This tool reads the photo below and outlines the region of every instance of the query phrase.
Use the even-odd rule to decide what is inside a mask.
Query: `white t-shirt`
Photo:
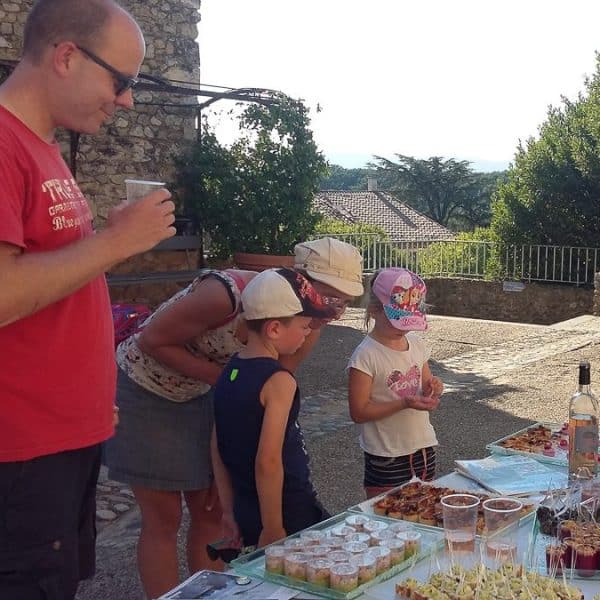
[[[406,334],[409,350],[399,351],[388,348],[368,335],[355,350],[349,361],[348,368],[354,368],[372,377],[371,400],[375,402],[388,402],[400,398],[421,393],[421,384],[422,368],[430,355],[430,350],[421,338],[412,332]],[[406,408],[380,420],[360,424],[360,446],[366,452],[377,456],[394,457],[409,455],[420,449],[438,444],[435,433],[429,419],[429,412]]]

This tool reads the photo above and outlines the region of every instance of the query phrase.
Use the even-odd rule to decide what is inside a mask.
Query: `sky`
[[[550,106],[560,106],[562,95],[574,100],[596,68],[596,51],[600,50],[600,4],[599,0],[362,0],[201,0],[199,35],[201,84],[277,89],[305,101],[311,110],[311,125],[317,145],[330,162],[349,168],[362,167],[376,155],[392,159],[396,153],[422,158],[437,156],[470,161],[476,171],[505,169],[514,157],[519,142],[537,134]],[[226,101],[215,103],[213,121],[222,140],[230,142],[233,129]]]

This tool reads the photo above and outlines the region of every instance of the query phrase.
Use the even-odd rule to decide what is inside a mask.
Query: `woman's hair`
[[[34,63],[39,63],[45,49],[53,44],[63,41],[72,41],[77,44],[90,49],[95,49],[102,41],[104,30],[115,8],[119,6],[114,0],[37,0],[29,14],[24,27],[22,54]]]

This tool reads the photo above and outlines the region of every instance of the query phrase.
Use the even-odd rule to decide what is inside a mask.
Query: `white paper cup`
[[[127,203],[130,204],[159,189],[164,188],[166,184],[164,182],[160,182],[141,180],[125,179]]]

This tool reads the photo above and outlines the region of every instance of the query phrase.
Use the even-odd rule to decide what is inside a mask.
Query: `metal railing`
[[[582,286],[594,284],[594,277],[600,266],[600,248],[541,245],[521,245],[482,241],[452,240],[428,240],[392,242],[375,233],[355,234],[323,234],[318,237],[330,236],[347,242],[357,247],[363,256],[363,267],[366,272],[372,272],[380,268],[393,266],[406,267],[426,277],[449,277],[498,280],[553,282]]]

